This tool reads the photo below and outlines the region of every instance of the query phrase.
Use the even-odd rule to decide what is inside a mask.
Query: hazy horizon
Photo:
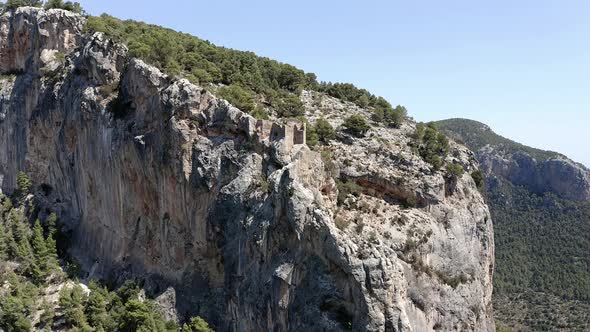
[[[90,14],[98,15],[104,12],[123,19],[135,19],[189,33],[222,46],[249,51],[290,64],[317,75],[320,81],[349,82],[386,98],[393,104],[402,104],[408,108],[410,116],[420,121],[431,121],[457,117],[473,119],[487,124],[498,134],[526,145],[563,154],[590,167],[590,150],[586,146],[590,133],[585,127],[590,118],[590,62],[590,45],[584,42],[590,31],[590,3],[582,1],[553,2],[549,1],[500,1],[489,4],[461,1],[408,3],[399,1],[339,2],[313,2],[308,0],[282,4],[266,0],[249,2],[225,1],[203,4],[187,0],[168,1],[164,7],[161,2],[139,1],[88,0],[81,3]]]

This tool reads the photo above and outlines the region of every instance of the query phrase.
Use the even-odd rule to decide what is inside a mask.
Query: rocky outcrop
[[[538,160],[527,153],[523,151],[518,151],[508,155],[504,153],[499,152],[490,146],[488,146],[477,151],[476,155],[486,173],[490,175],[501,176],[513,183],[525,187],[534,193],[541,194],[548,192],[554,193],[561,198],[578,201],[590,201],[590,171],[583,166],[568,159],[560,156],[544,160]]]
[[[173,79],[139,60],[127,58],[126,49],[98,34],[82,36],[83,18],[58,10],[23,8],[0,16],[1,73],[6,74],[0,81],[0,187],[7,192],[14,190],[16,173],[21,170],[29,174],[43,199],[38,203],[58,212],[73,236],[72,253],[81,260],[90,277],[119,280],[136,277],[150,295],[157,296],[167,316],[202,315],[220,331],[265,331],[336,330],[375,331],[494,330],[491,304],[493,260],[493,234],[489,212],[471,177],[465,173],[450,192],[443,171],[435,171],[414,153],[408,144],[415,125],[408,122],[400,130],[374,126],[365,139],[351,138],[332,143],[321,152],[310,150],[304,143],[301,124],[262,123],[189,81]],[[312,91],[302,94],[310,121],[327,116],[336,127],[347,114],[368,112]],[[469,151],[455,144],[448,159],[471,171],[476,167]],[[354,182],[361,189],[337,207],[338,186],[334,179]],[[264,128],[273,128],[284,135],[269,135]]]
[[[477,159],[488,176],[501,176],[516,185],[524,187],[537,194],[552,193],[562,198],[577,201],[590,201],[590,170],[560,154],[531,148],[509,140],[496,134],[486,125],[475,121],[463,119],[442,120],[438,123],[447,134],[466,143],[476,154]]]

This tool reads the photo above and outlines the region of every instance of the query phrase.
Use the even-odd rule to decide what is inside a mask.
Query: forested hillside
[[[502,179],[489,179],[488,188],[488,200],[494,220],[496,251],[496,267],[494,285],[496,300],[497,317],[515,326],[526,326],[541,331],[550,331],[559,328],[570,330],[584,331],[590,328],[590,256],[587,249],[590,245],[590,203],[581,203],[560,199],[551,193],[541,196],[532,193],[521,187],[517,187]]]
[[[223,97],[239,108],[261,118],[268,117],[268,111],[273,111],[276,117],[295,117],[303,115],[303,108],[298,96],[302,89],[306,89],[324,92],[331,96],[373,109],[375,119],[398,127],[406,114],[406,109],[400,106],[393,108],[389,102],[349,83],[336,83],[318,82],[315,74],[305,72],[291,65],[258,56],[254,52],[239,51],[218,46],[193,36],[157,26],[130,20],[123,21],[103,13],[100,17],[89,17],[86,27],[87,32],[103,32],[109,37],[128,46],[130,54],[158,67],[168,74],[186,78],[194,83],[203,85],[216,84],[224,85],[217,92]]]
[[[488,169],[483,169],[487,171],[486,186],[486,197],[492,213],[495,235],[496,267],[494,277],[494,300],[497,319],[507,326],[519,330],[550,331],[560,330],[575,331],[587,331],[590,327],[590,255],[587,250],[590,245],[590,203],[560,198],[554,192],[536,193],[512,182],[501,174],[497,174],[492,166]],[[525,154],[540,162],[552,158],[566,158],[558,153],[531,148],[497,135],[487,126],[479,122],[462,119],[452,119],[435,123],[443,132],[463,142],[475,152],[478,160],[485,161],[495,158],[509,159],[515,154]],[[528,172],[534,172],[531,166]]]
[[[469,147],[475,152],[487,145],[493,146],[499,150],[508,154],[520,151],[526,153],[539,160],[543,160],[554,157],[564,156],[556,152],[541,150],[524,145],[501,136],[497,134],[488,126],[479,122],[466,119],[449,119],[435,122],[443,130]]]

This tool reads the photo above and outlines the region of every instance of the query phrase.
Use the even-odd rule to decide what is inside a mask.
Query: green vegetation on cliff
[[[61,232],[57,215],[37,208],[35,203],[36,197],[32,193],[31,182],[25,174],[20,172],[17,179],[18,187],[12,198],[0,193],[0,284],[4,285],[0,291],[0,329],[5,331],[26,332],[33,330],[108,331],[206,332],[213,331],[201,317],[194,317],[181,327],[172,321],[166,321],[154,301],[149,299],[141,300],[140,293],[141,289],[132,281],[128,281],[115,290],[109,290],[96,281],[91,281],[86,291],[76,280],[75,269],[70,269],[74,274],[68,277],[61,267],[69,264],[65,249],[58,254],[55,238],[60,238],[62,243],[68,241]],[[57,305],[49,303],[48,289],[61,286]],[[40,312],[40,317],[35,320],[36,312]]]
[[[123,21],[103,13],[100,17],[89,17],[86,27],[86,32],[103,32],[109,37],[128,46],[130,55],[141,59],[162,69],[165,73],[186,78],[195,83],[203,85],[210,84],[222,84],[228,87],[221,89],[220,95],[246,112],[252,112],[259,107],[269,106],[276,111],[279,117],[295,117],[303,115],[303,106],[296,96],[304,89],[315,90],[343,100],[352,102],[361,107],[373,109],[375,120],[394,127],[399,127],[407,115],[406,107],[400,106],[394,107],[386,100],[348,83],[334,83],[318,82],[315,74],[305,72],[291,65],[258,56],[252,52],[240,51],[218,46],[194,36],[157,26],[130,20]]]
[[[444,163],[444,159],[449,150],[449,142],[447,137],[442,133],[438,129],[433,123],[424,124],[420,123],[417,124],[414,136],[416,146],[415,147],[420,156],[427,162],[431,164],[435,170],[440,169]]]
[[[511,154],[520,151],[527,153],[537,160],[544,160],[556,157],[561,155],[559,153],[537,149],[518,143],[503,137],[495,133],[486,125],[476,121],[465,119],[449,119],[435,122],[436,126],[442,131],[454,139],[467,145],[471,150],[476,151],[487,145],[489,145],[501,151]]]
[[[46,9],[55,9],[53,8],[68,10],[77,13],[82,13],[84,12],[80,4],[81,3],[68,1],[64,2],[63,0],[49,0],[44,3],[40,0],[9,0],[5,2],[7,3],[0,2],[0,10],[5,9],[11,10],[26,6],[35,7],[43,7]]]

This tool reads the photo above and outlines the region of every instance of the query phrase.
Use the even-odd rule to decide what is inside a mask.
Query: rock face
[[[525,152],[518,152],[508,155],[499,152],[490,146],[477,151],[477,158],[487,173],[503,177],[517,185],[525,186],[529,190],[538,194],[542,194],[546,192],[550,192],[555,194],[562,198],[577,201],[590,201],[590,171],[583,166],[564,157],[560,156],[544,160],[538,160]]]
[[[138,278],[148,293],[157,297],[167,316],[203,315],[218,331],[336,331],[340,330],[373,331],[495,330],[491,305],[494,254],[492,224],[487,207],[467,172],[450,188],[443,171],[433,171],[408,145],[415,124],[407,123],[400,130],[376,126],[362,140],[341,133],[341,139],[325,148],[322,153],[310,150],[301,135],[304,127],[298,124],[262,123],[186,80],[175,80],[139,60],[127,58],[126,49],[97,34],[90,36],[81,33],[85,19],[63,11],[25,8],[0,16],[0,164],[0,186],[6,193],[14,190],[17,171],[24,170],[45,198],[39,203],[59,212],[74,238],[72,251],[93,278],[115,279]],[[367,115],[367,111],[311,91],[302,94],[311,121],[326,116],[336,126],[351,112]],[[461,164],[468,172],[476,167],[470,152],[455,143],[449,160]],[[335,178],[352,182],[361,189],[337,206],[338,188]]]
[[[562,198],[577,201],[590,201],[590,171],[582,165],[571,160],[560,154],[547,151],[543,151],[524,146],[495,134],[488,126],[475,121],[463,119],[452,119],[438,122],[442,129],[449,135],[464,142],[475,151],[477,159],[488,175],[501,176],[516,185],[523,186],[534,193],[539,194],[550,192]]]

